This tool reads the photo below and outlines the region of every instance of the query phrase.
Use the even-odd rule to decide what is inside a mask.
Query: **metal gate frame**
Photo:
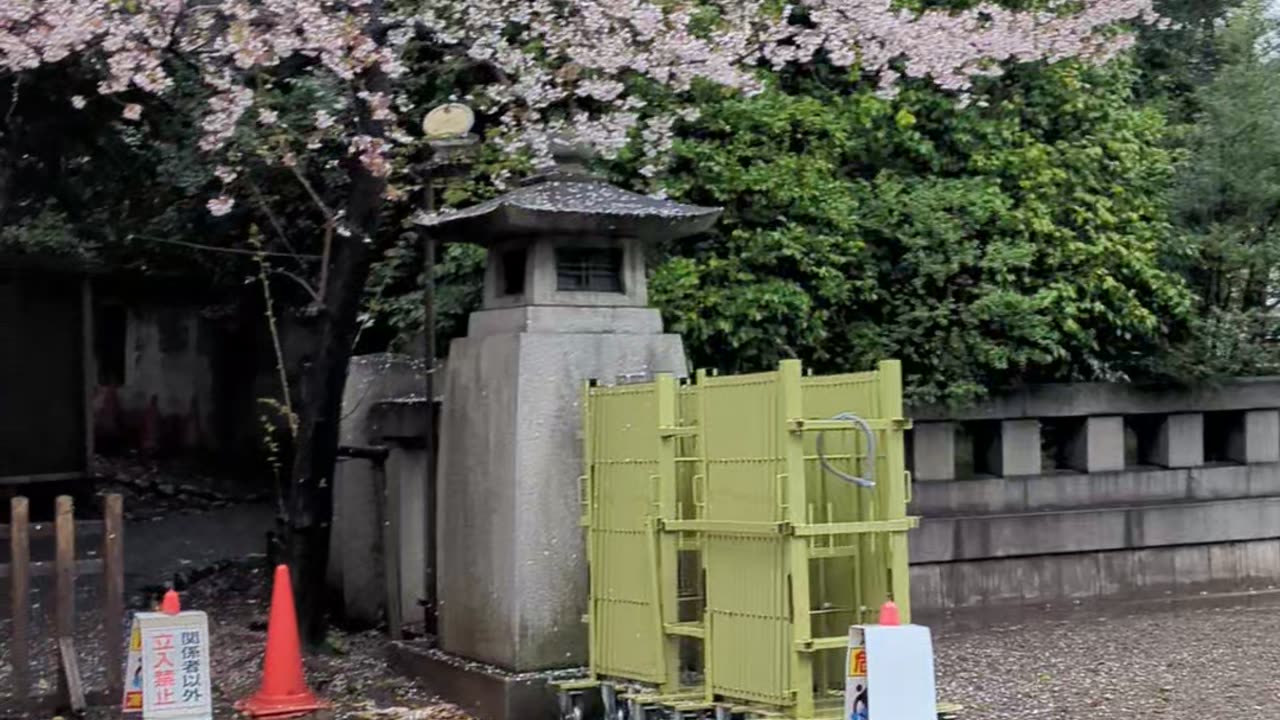
[[[585,475],[580,489],[590,568],[589,636],[592,679],[641,683],[657,691],[632,697],[685,708],[748,707],[799,719],[837,715],[848,625],[872,621],[881,602],[892,598],[910,621],[906,534],[919,520],[906,515],[911,483],[906,469],[900,363],[885,360],[872,372],[806,378],[798,361],[788,359],[774,372],[722,377],[699,373],[692,384],[661,375],[651,383],[606,387],[588,384],[583,393]],[[875,488],[861,488],[822,468],[817,442],[822,435],[827,466],[844,475],[873,475]],[[832,419],[845,412],[859,416],[874,443],[850,419]]]

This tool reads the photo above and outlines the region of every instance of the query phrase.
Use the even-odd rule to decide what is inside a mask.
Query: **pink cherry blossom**
[[[142,106],[136,103],[130,103],[125,106],[122,111],[122,116],[126,119],[136,121],[140,119],[142,114]]]
[[[759,90],[758,64],[779,68],[823,58],[875,78],[882,94],[892,95],[904,78],[929,79],[964,102],[975,77],[999,75],[1003,63],[1073,58],[1102,63],[1132,45],[1125,23],[1158,21],[1150,0],[1082,0],[1035,11],[1012,11],[987,1],[965,11],[909,12],[892,0],[797,0],[781,10],[769,0],[433,0],[413,12],[393,11],[372,0],[221,0],[215,3],[184,0],[9,0],[0,4],[0,73],[17,74],[76,56],[99,69],[99,93],[167,93],[174,83],[169,73],[175,55],[197,72],[210,94],[201,122],[200,149],[218,157],[228,154],[246,112],[262,127],[277,127],[284,120],[264,102],[259,78],[287,60],[304,60],[293,66],[331,86],[345,87],[339,98],[357,98],[357,105],[316,108],[310,125],[274,135],[306,147],[254,149],[254,156],[298,152],[319,147],[322,137],[338,137],[369,171],[384,178],[398,171],[392,155],[416,133],[406,118],[422,116],[396,85],[406,72],[403,53],[411,36],[427,40],[446,61],[483,66],[494,80],[459,92],[488,122],[489,134],[500,146],[545,161],[552,136],[569,133],[609,157],[637,140],[646,159],[646,172],[656,172],[674,137],[673,121],[692,116],[644,117],[645,101],[626,92],[632,80],[642,77],[681,93],[703,80],[748,93]],[[363,79],[373,70],[390,80],[390,92],[366,88]],[[228,196],[210,202],[210,211],[229,212]],[[124,117],[138,120],[142,108],[130,103]],[[712,12],[718,19],[712,28],[701,25]]]
[[[384,93],[374,93],[366,91],[361,91],[358,96],[369,105],[371,117],[376,120],[390,120],[394,118],[394,114],[391,108],[391,97]],[[319,122],[317,122],[317,127],[320,127]]]
[[[221,195],[211,199],[206,203],[206,207],[213,216],[224,216],[230,213],[235,203],[234,198],[226,195]]]
[[[378,177],[385,177],[389,175],[391,170],[391,165],[386,156],[386,152],[389,148],[389,144],[386,140],[366,135],[357,135],[350,140],[350,152],[355,155],[371,174]]]

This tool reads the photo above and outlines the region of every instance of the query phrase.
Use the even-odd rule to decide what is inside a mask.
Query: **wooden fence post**
[[[124,595],[123,526],[122,495],[109,493],[104,500],[103,556],[104,562],[104,634],[106,645],[106,676],[109,698],[121,698],[123,693],[123,663],[121,635]]]
[[[73,501],[70,496],[59,496],[56,501],[55,531],[56,537],[55,582],[55,625],[56,639],[60,642],[64,638],[73,638],[75,628],[75,531]],[[59,697],[70,699],[71,689],[66,672],[60,672],[59,677]],[[60,657],[59,667],[65,667],[65,658]],[[59,643],[59,656],[63,654]]]
[[[76,582],[79,575],[103,574],[103,630],[106,644],[102,659],[106,664],[106,693],[91,695],[94,703],[111,705],[123,696],[123,662],[124,574],[122,497],[116,493],[104,497],[104,520],[75,521],[73,499],[66,495],[57,497],[54,523],[31,523],[28,498],[11,496],[9,524],[0,523],[0,540],[9,539],[10,562],[0,564],[0,579],[9,579],[12,628],[9,658],[12,669],[12,708],[26,713],[37,707],[43,709],[68,708],[77,713],[86,710],[88,701],[82,681],[74,637],[76,629]],[[51,616],[58,671],[58,695],[33,698],[31,691],[31,578],[51,576],[55,578],[55,597],[52,605],[46,604]],[[92,533],[103,532],[102,558],[77,559],[75,549],[77,532]],[[56,554],[54,561],[33,561],[31,555],[31,539],[55,538]]]
[[[10,575],[12,634],[13,642],[10,652],[15,699],[21,709],[26,709],[30,688],[28,647],[29,607],[29,505],[26,497],[13,497],[10,502],[11,509],[10,522]]]

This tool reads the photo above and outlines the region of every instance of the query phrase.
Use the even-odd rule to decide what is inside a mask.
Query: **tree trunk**
[[[357,320],[377,234],[386,179],[370,174],[357,158],[352,160],[349,175],[351,180],[345,218],[352,236],[335,238],[329,263],[328,283],[323,296],[324,306],[319,321],[318,346],[304,372],[300,392],[301,419],[289,500],[288,546],[302,640],[308,647],[320,647],[325,641],[327,598],[326,577],[333,506],[333,478],[337,455],[342,396],[358,325]],[[374,92],[387,92],[387,78],[378,70],[364,76],[364,88]],[[383,135],[382,124],[364,116],[359,131],[376,138]]]

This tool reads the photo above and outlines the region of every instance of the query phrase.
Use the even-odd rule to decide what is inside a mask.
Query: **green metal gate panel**
[[[671,697],[701,696],[705,701],[742,703],[799,718],[827,718],[838,709],[844,676],[843,661],[848,625],[872,621],[881,602],[892,597],[909,619],[906,534],[916,520],[905,516],[910,484],[905,470],[900,365],[886,360],[873,372],[804,378],[798,361],[786,361],[774,372],[728,377],[697,376],[696,382],[679,384],[667,376],[648,384],[586,389],[587,525],[590,539],[592,670],[595,676],[649,682]],[[696,670],[701,682],[691,687],[682,683],[681,668]],[[873,478],[875,487],[860,487],[841,475]]]
[[[792,621],[787,586],[788,562],[786,538],[774,529],[785,519],[785,435],[779,422],[779,386],[777,372],[731,377],[698,376],[697,389],[703,421],[699,436],[706,469],[699,527],[704,541],[703,560],[706,570],[706,620],[709,630],[707,686],[709,693],[784,705],[790,698],[791,670],[787,661],[792,637]]]
[[[589,541],[592,664],[600,674],[661,683],[658,647],[663,639],[658,616],[656,569],[652,549],[656,535],[653,521],[658,461],[656,394],[643,388],[616,388],[607,393],[592,393],[586,412],[588,472],[586,523]]]

